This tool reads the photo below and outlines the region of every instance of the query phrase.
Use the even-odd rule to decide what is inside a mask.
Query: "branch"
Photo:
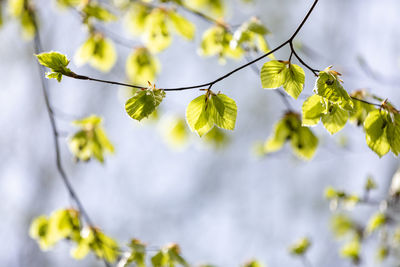
[[[162,88],[165,91],[180,91],[196,89],[201,88],[211,87],[217,83],[229,77],[239,71],[261,60],[284,47],[285,46],[291,43],[300,31],[308,19],[315,7],[319,0],[315,0],[312,6],[300,24],[290,38],[272,50],[257,58],[241,66],[222,76],[218,78],[213,81],[202,84],[184,87]],[[72,75],[68,77],[77,79],[88,80],[105,83],[116,85],[124,86],[139,89],[144,88],[141,86],[124,83],[112,81],[98,79],[80,75]]]
[[[44,97],[46,109],[49,117],[54,145],[55,156],[56,162],[57,170],[71,199],[73,200],[77,207],[79,213],[90,227],[93,229],[94,225],[91,219],[78,196],[71,183],[66,173],[62,164],[60,149],[59,137],[61,133],[58,129],[55,118],[55,114],[51,106],[49,97],[48,92],[48,85],[47,81],[44,77],[45,72],[44,67],[39,64],[38,63],[40,72],[42,93]],[[35,53],[38,54],[42,52],[42,48],[39,34],[40,33],[36,32],[34,43]],[[106,267],[110,267],[110,265],[107,261],[103,260]],[[94,237],[97,237],[96,233]]]

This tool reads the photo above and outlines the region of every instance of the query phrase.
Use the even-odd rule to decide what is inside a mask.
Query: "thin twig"
[[[48,86],[47,81],[44,77],[45,70],[42,65],[38,64],[40,72],[42,93],[43,93],[46,108],[50,122],[52,133],[57,170],[67,190],[70,197],[76,205],[80,215],[81,215],[89,226],[93,227],[94,225],[91,219],[78,196],[71,183],[66,173],[62,164],[61,154],[60,152],[59,133],[56,122],[55,118],[55,114],[51,106],[49,97],[48,92]],[[42,52],[42,48],[39,34],[37,31],[34,41],[35,53],[38,54]],[[103,261],[106,267],[112,267],[105,259]]]

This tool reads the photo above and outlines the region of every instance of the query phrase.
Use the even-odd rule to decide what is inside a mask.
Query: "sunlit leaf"
[[[305,74],[303,69],[299,66],[288,62],[272,60],[264,64],[261,70],[261,80],[263,88],[268,89],[274,89],[283,86],[284,90],[291,96],[296,99],[301,93],[303,89],[305,80]]]
[[[166,95],[164,91],[160,89],[156,89],[155,87],[151,87],[143,90],[138,90],[133,97],[128,100],[125,105],[126,111],[130,117],[136,120],[140,121],[145,118],[149,117],[156,109],[161,103],[163,99]]]
[[[315,93],[335,104],[337,104],[343,109],[350,111],[352,110],[354,105],[352,100],[349,95],[343,87],[339,78],[340,74],[328,68],[320,72],[314,88]]]
[[[387,138],[387,124],[388,126],[387,116],[386,112],[378,110],[370,112],[364,123],[364,126],[366,134],[366,141],[368,146],[376,153],[381,157],[389,152],[390,148],[389,142]]]
[[[237,111],[237,107],[235,101],[223,94],[219,94],[217,95],[213,93],[200,96],[190,102],[186,111],[186,119],[192,131],[197,132],[200,137],[209,132],[215,125],[221,128],[228,130],[234,130],[236,121]]]

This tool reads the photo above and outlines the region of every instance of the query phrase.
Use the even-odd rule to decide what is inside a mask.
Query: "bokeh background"
[[[194,136],[190,145],[178,151],[167,146],[158,123],[148,122],[136,123],[125,114],[118,87],[66,78],[60,83],[49,81],[51,100],[56,109],[80,118],[94,113],[104,117],[106,130],[116,149],[115,155],[108,157],[104,166],[96,162],[75,164],[65,141],[62,145],[63,162],[74,185],[93,220],[109,235],[124,243],[135,237],[153,246],[162,246],[169,242],[178,242],[190,263],[212,263],[219,266],[236,266],[252,258],[257,258],[271,266],[302,266],[302,262],[288,255],[287,247],[299,237],[308,236],[314,242],[308,257],[314,266],[348,266],[338,255],[339,244],[329,230],[330,206],[323,196],[324,188],[329,185],[360,193],[367,176],[372,175],[381,187],[372,196],[378,199],[385,197],[392,176],[400,162],[390,154],[380,159],[366,146],[362,130],[348,124],[342,132],[331,137],[320,125],[314,128],[320,139],[318,151],[313,161],[305,162],[293,157],[290,147],[260,160],[252,152],[253,142],[266,140],[273,126],[286,110],[278,95],[261,89],[259,78],[248,68],[217,84],[213,90],[220,90],[236,100],[239,109],[236,130],[229,134],[231,142],[226,148],[215,150]],[[34,56],[33,43],[21,40],[17,22],[8,21],[0,31],[0,130],[0,266],[102,266],[92,255],[79,262],[69,257],[69,244],[61,243],[54,250],[43,253],[28,235],[29,224],[34,217],[72,204],[56,170],[50,126],[40,86],[40,76]],[[322,0],[299,35],[297,40],[313,51],[302,54],[305,60],[319,70],[332,65],[343,74],[345,88],[350,91],[364,87],[379,95],[389,97],[393,103],[400,105],[398,86],[400,50],[400,2],[396,0]],[[203,83],[214,79],[245,62],[229,60],[226,65],[219,65],[216,58],[201,58],[196,52],[202,33],[209,25],[195,16],[184,14],[198,25],[197,39],[191,44],[176,37],[171,48],[160,54],[163,70],[156,83],[166,87]],[[228,21],[234,26],[257,14],[273,34],[269,38],[270,46],[275,47],[291,35],[311,5],[311,0],[261,0],[249,5],[229,0]],[[87,35],[75,13],[57,9],[53,1],[37,0],[40,9],[41,35],[44,49],[59,51],[71,57]],[[165,115],[183,115],[189,101],[200,94],[197,90],[169,94],[160,108]],[[87,66],[78,69],[72,62],[71,68],[81,74],[124,81],[124,60],[131,50],[118,46],[119,61],[110,74],[102,74]],[[306,71],[306,86],[300,100],[291,102],[299,111],[304,98],[312,93],[314,77]],[[61,112],[57,122],[62,131],[72,134],[75,129]],[[371,253],[374,243],[362,252],[369,258],[362,266],[375,266]],[[107,28],[123,35],[128,36],[120,23],[111,23]],[[361,56],[377,74],[367,73],[358,63]],[[373,210],[365,206],[358,215],[361,221],[366,220]],[[289,51],[284,49],[275,54],[277,58],[287,59]]]

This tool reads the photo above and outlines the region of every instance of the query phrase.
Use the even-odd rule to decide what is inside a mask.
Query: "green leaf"
[[[186,117],[188,124],[193,132],[197,132],[200,137],[209,132],[215,125],[221,128],[228,130],[234,130],[236,121],[237,111],[237,107],[235,101],[223,94],[217,94],[211,93],[211,96],[207,95],[203,95],[198,97],[190,102],[186,111]]]
[[[269,137],[264,146],[264,150],[266,154],[278,151],[282,148],[286,141],[290,141],[292,148],[294,152],[298,157],[306,160],[310,160],[314,155],[316,151],[318,144],[318,139],[312,132],[309,128],[301,126],[301,122],[298,114],[289,112],[275,125],[274,129],[274,133]]]
[[[133,84],[140,85],[147,85],[149,81],[154,82],[155,79],[160,70],[160,64],[157,58],[154,57],[147,48],[141,47],[143,48],[138,48],[133,51],[128,57],[126,63],[126,73],[129,79]]]
[[[333,216],[331,220],[331,227],[336,237],[340,238],[352,232],[356,229],[356,224],[347,216],[342,214],[338,214],[338,215]]]
[[[382,227],[382,226],[386,224],[387,220],[387,216],[384,213],[378,212],[369,219],[366,229],[366,231],[369,235],[370,234]]]
[[[242,48],[238,47],[233,47],[230,45],[233,38],[232,34],[228,30],[222,26],[215,26],[204,32],[202,39],[201,46],[199,50],[199,53],[204,56],[218,56],[221,63],[225,63],[225,60],[227,57],[235,59],[238,59],[242,57],[244,52]]]
[[[271,60],[273,61],[266,62],[263,66],[261,70],[261,79],[262,87],[266,89],[274,89],[280,87],[285,83],[286,78],[286,74],[287,64],[284,62],[275,60]]]
[[[149,89],[141,90],[137,91],[134,96],[127,101],[125,105],[126,111],[130,117],[136,120],[140,121],[145,118],[151,115],[161,103],[166,94],[163,90],[154,88],[147,88]]]
[[[113,42],[109,39],[100,34],[96,33],[90,36],[85,42],[84,44],[79,47],[75,54],[74,58],[76,65],[81,66],[88,63],[94,68],[103,72],[109,72],[114,65],[117,59],[117,53],[114,46]]]
[[[350,111],[352,110],[354,105],[352,100],[346,91],[341,84],[341,82],[338,77],[340,74],[328,68],[325,70],[320,72],[315,85],[314,89],[315,93],[335,104],[337,104],[343,109]]]
[[[318,95],[314,95],[310,97],[303,103],[302,108],[302,125],[305,126],[311,126],[316,125],[320,121],[321,117],[325,110],[323,98]]]
[[[172,37],[169,30],[168,23],[167,25],[168,14],[166,11],[159,8],[154,8],[151,12],[146,18],[144,33],[143,37],[146,45],[151,52],[156,53],[160,52],[164,50],[169,47],[172,42]]]
[[[107,152],[114,153],[114,148],[102,128],[101,123],[102,119],[97,116],[93,115],[86,118],[74,122],[75,125],[80,127],[82,129],[72,136],[72,137],[69,141],[69,147],[72,153],[78,160],[87,161],[92,158],[96,158],[99,162],[104,163],[104,154]]]
[[[350,259],[354,264],[358,264],[360,260],[361,245],[359,240],[358,239],[354,239],[354,240],[347,243],[343,246],[340,252],[340,253],[342,257]]]
[[[297,132],[292,134],[291,140],[291,144],[294,152],[297,156],[306,160],[310,160],[314,157],[316,150],[318,146],[318,139],[309,128],[303,126],[299,128]]]
[[[263,263],[262,265],[259,261],[253,260],[251,261],[250,261],[243,265],[243,267],[263,267]]]
[[[168,144],[174,148],[180,148],[184,146],[187,142],[189,137],[189,133],[186,124],[185,119],[181,118],[170,118],[164,123],[163,124],[163,130],[164,136]]]
[[[275,124],[274,128],[274,132],[272,136],[266,141],[264,147],[265,153],[270,153],[278,151],[283,147],[287,140],[291,138],[292,130],[288,127],[287,122],[286,120],[280,120],[279,122]]]
[[[244,23],[234,32],[233,38],[231,42],[231,46],[235,48],[240,46],[247,51],[254,51],[256,52],[260,51],[267,54],[270,50],[269,46],[264,36],[271,32],[264,26],[258,18],[254,17],[251,20]],[[272,54],[268,56],[272,59],[275,57]]]
[[[98,229],[87,227],[82,230],[81,239],[77,241],[77,246],[71,250],[71,256],[74,258],[79,260],[85,258],[89,252],[93,252],[97,257],[106,261],[110,263],[114,263],[118,258],[120,253],[119,251],[119,247],[116,241],[111,238],[107,236]]]
[[[364,126],[366,134],[366,141],[368,146],[377,154],[381,157],[388,153],[390,149],[390,145],[387,136],[387,124],[388,126],[387,117],[387,113],[384,111],[377,110],[370,112],[365,121]]]
[[[134,2],[130,4],[129,12],[128,10],[125,20],[125,24],[129,31],[131,33],[134,35],[138,35],[142,34],[145,30],[146,26],[146,20],[148,15],[150,14],[151,10],[147,5],[143,3]]]
[[[186,2],[188,2],[189,6],[209,12],[214,15],[218,17],[220,17],[224,15],[225,11],[225,5],[223,0],[190,0]]]
[[[302,238],[296,242],[292,245],[291,245],[289,249],[290,253],[294,255],[301,256],[305,254],[309,249],[311,245],[311,243],[309,239],[307,238]]]
[[[298,98],[298,97],[301,93],[303,89],[305,81],[305,73],[303,69],[299,66],[294,64],[289,64],[288,68],[285,72],[285,82],[283,86],[285,91],[291,96],[296,99]]]
[[[217,127],[215,127],[203,136],[203,140],[208,144],[212,145],[215,149],[220,149],[226,146],[229,141],[229,137],[227,136],[226,132],[221,129]]]
[[[169,13],[169,17],[175,29],[180,35],[188,40],[193,40],[195,35],[195,28],[194,24],[189,21],[184,17],[174,11],[170,11]]]
[[[48,218],[45,216],[40,216],[36,218],[35,218],[31,224],[29,232],[30,237],[36,240],[39,244],[41,249],[43,250],[47,250],[51,248],[54,244],[48,240],[47,236],[48,230]]]
[[[388,123],[387,130],[387,138],[391,148],[391,150],[397,157],[400,153],[400,114],[393,114],[393,122]]]
[[[85,5],[82,10],[82,11],[88,18],[93,17],[99,20],[104,22],[108,22],[113,21],[117,19],[118,18],[105,8],[98,4],[98,3],[92,1],[85,4]]]
[[[72,73],[70,69],[66,67],[68,66],[70,61],[68,60],[66,56],[58,52],[50,51],[52,52],[47,52],[36,55],[37,58],[40,64],[46,67],[51,69],[52,73],[50,73],[46,74],[47,78],[55,78],[59,81],[61,81],[62,74],[66,75],[70,75]]]
[[[283,86],[284,90],[291,96],[296,99],[301,93],[303,89],[305,80],[305,75],[304,71],[300,66],[286,62],[273,60],[268,62],[264,64],[261,70],[261,80],[263,88],[268,89],[274,89]]]
[[[323,114],[321,118],[321,120],[324,126],[328,131],[329,133],[334,134],[341,130],[346,124],[348,120],[349,116],[349,115],[348,111],[342,109],[337,105],[333,105],[329,108],[329,112],[327,114]]]
[[[377,189],[378,187],[376,183],[372,177],[370,175],[367,179],[367,180],[364,187],[366,191],[370,191],[374,189]]]
[[[125,263],[123,266],[124,267],[130,266],[134,262],[136,267],[146,267],[146,245],[142,243],[138,240],[137,239],[133,239],[129,245],[131,251],[130,251]]]

